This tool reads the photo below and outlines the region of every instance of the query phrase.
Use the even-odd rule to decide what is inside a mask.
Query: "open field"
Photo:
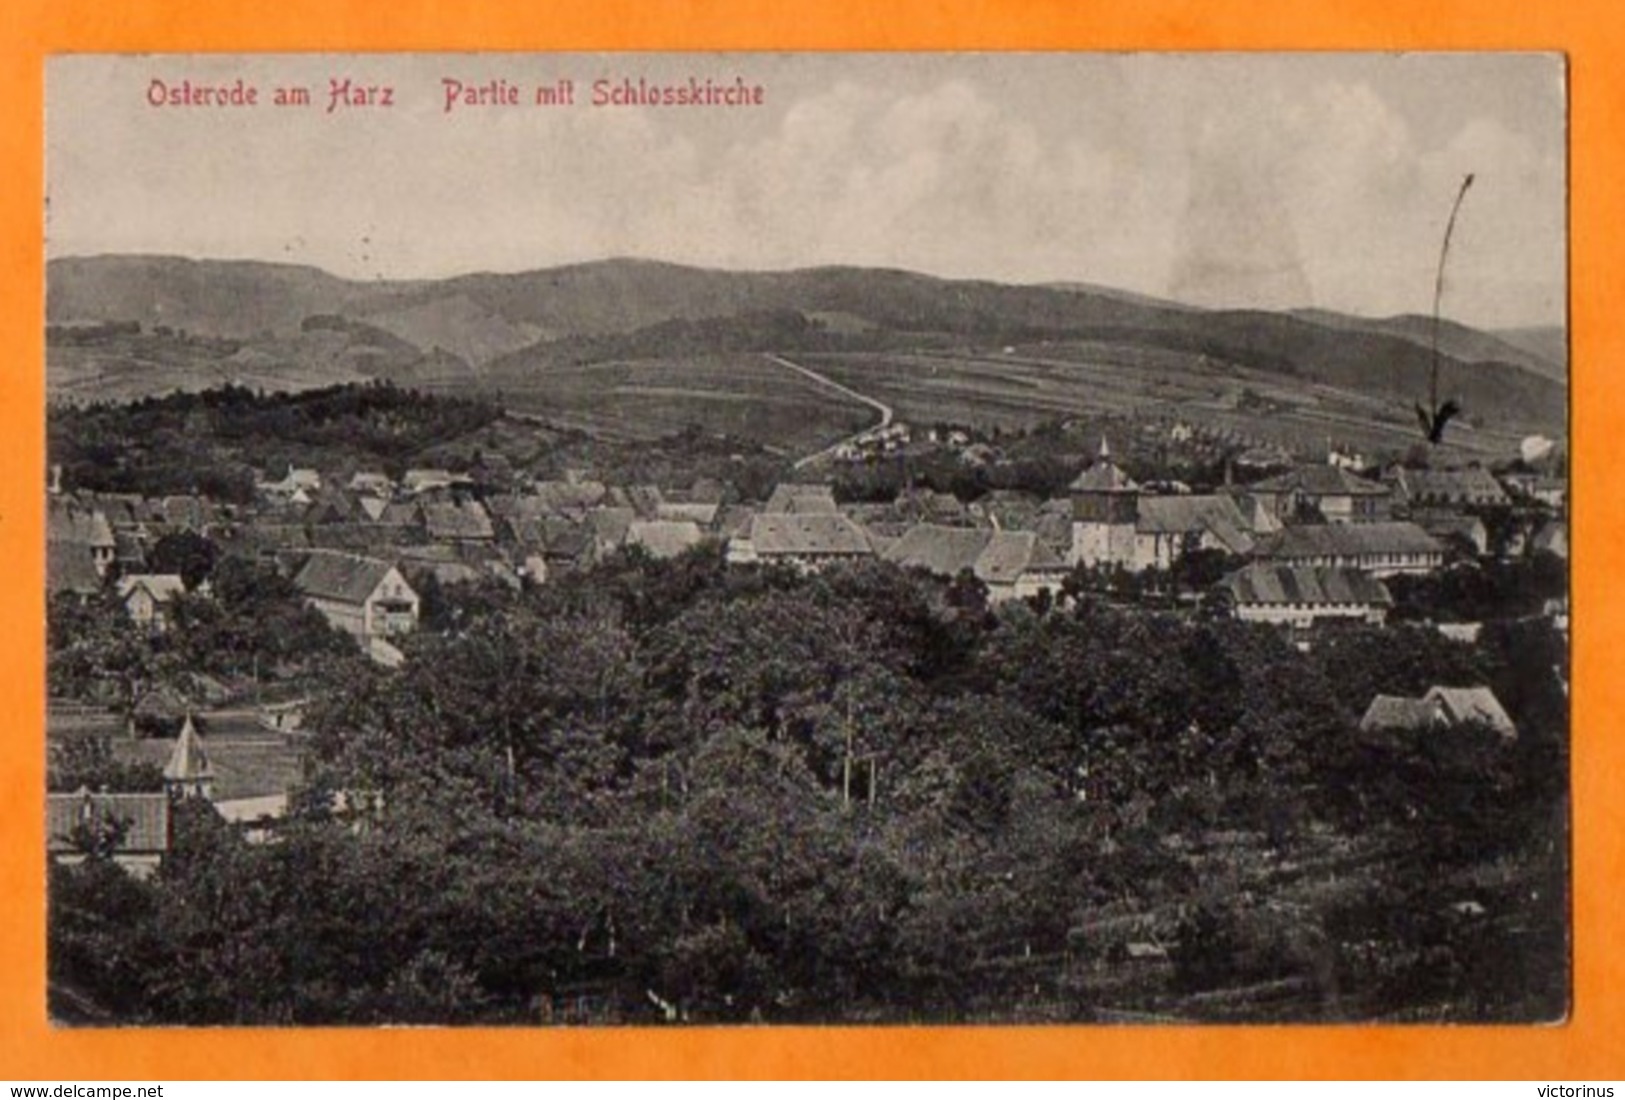
[[[678,432],[689,426],[755,441],[788,453],[810,452],[870,425],[876,419],[872,409],[752,353],[616,362],[550,368],[536,373],[521,387],[505,384],[501,402],[511,411],[542,416],[552,422],[610,438],[652,439]]]
[[[1328,440],[1378,451],[1404,449],[1418,438],[1413,410],[1402,402],[1256,370],[1193,353],[1092,342],[1016,346],[1007,350],[957,353],[865,353],[804,355],[803,362],[834,379],[896,407],[899,418],[918,423],[951,422],[983,427],[1024,428],[1049,419],[1100,413],[1168,417],[1296,448],[1322,448]],[[1508,422],[1492,426],[1459,421],[1453,425],[1450,446],[1466,457],[1504,456],[1515,451],[1519,439],[1542,425]]]

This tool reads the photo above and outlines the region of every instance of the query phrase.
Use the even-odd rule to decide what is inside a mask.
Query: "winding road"
[[[800,469],[873,432],[888,427],[894,419],[894,409],[888,405],[831,379],[816,371],[776,354],[766,353],[764,357],[777,365],[793,371],[825,387],[869,406],[880,414],[879,422],[849,436],[843,438],[823,449],[797,460],[794,465],[794,469]]]

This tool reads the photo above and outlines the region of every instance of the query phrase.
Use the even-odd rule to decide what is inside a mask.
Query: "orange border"
[[[599,0],[592,4],[435,4],[427,0],[286,0],[272,7],[176,0],[14,0],[0,8],[0,160],[5,166],[0,224],[0,379],[0,548],[15,586],[0,604],[0,637],[11,639],[0,673],[0,708],[10,727],[0,767],[0,818],[6,843],[0,862],[0,895],[10,903],[0,924],[0,1076],[45,1081],[94,1079],[819,1076],[1625,1079],[1625,942],[1614,887],[1625,884],[1625,741],[1611,721],[1625,709],[1625,683],[1609,676],[1608,645],[1625,619],[1625,600],[1611,584],[1625,522],[1607,479],[1608,441],[1625,439],[1625,404],[1608,401],[1606,385],[1625,360],[1611,296],[1624,284],[1625,214],[1620,202],[1625,156],[1625,23],[1610,0],[1577,0],[1560,9],[1526,0],[1340,0],[1335,5],[1247,0],[1122,0],[1110,5],[1060,1],[832,0],[797,7],[760,0]],[[52,1031],[43,1023],[43,815],[39,813],[43,718],[43,482],[42,101],[44,57],[62,51],[487,50],[675,49],[1560,49],[1570,54],[1575,485],[1576,603],[1574,691],[1575,984],[1572,1020],[1557,1028],[766,1029],[729,1031]]]

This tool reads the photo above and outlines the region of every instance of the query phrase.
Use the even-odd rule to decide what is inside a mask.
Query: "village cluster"
[[[133,622],[156,635],[166,631],[168,607],[188,589],[181,575],[149,571],[147,552],[163,535],[188,532],[287,574],[308,603],[382,665],[402,663],[401,637],[419,629],[424,586],[495,582],[517,589],[589,567],[626,547],[666,560],[704,543],[720,543],[728,563],[779,563],[803,571],[870,557],[951,580],[973,575],[992,605],[1024,599],[1062,599],[1065,582],[1081,567],[1097,576],[1165,575],[1189,555],[1204,551],[1233,567],[1200,597],[1238,619],[1280,625],[1303,644],[1326,619],[1382,624],[1394,604],[1386,580],[1435,573],[1465,559],[1547,552],[1567,558],[1566,497],[1561,479],[1519,471],[1496,474],[1478,464],[1449,469],[1402,467],[1356,474],[1345,452],[1200,494],[1176,482],[1137,482],[1114,458],[1109,439],[1102,437],[1093,460],[1060,497],[996,489],[969,504],[946,492],[911,489],[889,503],[840,503],[829,483],[784,481],[761,506],[739,503],[728,485],[708,478],[686,486],[611,485],[580,475],[496,491],[467,473],[413,468],[397,481],[376,470],[336,476],[299,466],[258,484],[253,505],[228,505],[192,494],[156,498],[51,488],[48,512],[48,592],[88,599],[111,589]],[[135,823],[124,843],[132,866],[151,866],[165,843],[166,799],[211,797],[223,815],[248,827],[286,812],[286,790],[215,792],[209,754],[189,716],[164,761],[168,795],[78,792],[51,795],[52,847],[69,856],[68,831],[87,814],[118,814]],[[1470,721],[1516,735],[1503,707],[1483,685],[1439,685],[1419,699],[1377,697],[1365,717],[1366,726],[1424,728]],[[298,732],[299,701],[260,704],[257,723],[272,736]],[[883,454],[907,443],[909,428],[899,423],[847,445]],[[1488,510],[1514,517],[1513,528],[1494,541],[1481,516]],[[937,442],[960,450],[979,447],[967,433],[949,431]],[[1441,630],[1471,638],[1471,626],[1439,624]],[[1565,606],[1548,609],[1566,629]]]

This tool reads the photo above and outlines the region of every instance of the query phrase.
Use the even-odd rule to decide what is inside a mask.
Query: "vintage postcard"
[[[47,1013],[56,1026],[1555,1023],[1571,1012],[1567,62],[1560,53],[845,53],[62,54],[46,64],[47,736]]]

